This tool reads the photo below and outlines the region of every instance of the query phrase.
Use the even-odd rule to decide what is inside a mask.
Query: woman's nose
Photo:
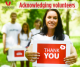
[[[51,17],[51,21],[54,21],[53,17],[52,19]]]

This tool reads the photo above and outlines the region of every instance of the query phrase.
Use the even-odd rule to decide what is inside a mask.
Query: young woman
[[[28,23],[23,23],[21,32],[18,36],[18,45],[20,45],[25,48],[26,47],[28,47],[28,44],[30,40],[29,27]],[[24,61],[21,61],[21,67],[24,67]],[[26,61],[26,67],[29,67],[29,61]]]
[[[40,19],[36,19],[34,23],[34,27],[36,28],[32,29],[31,30],[31,34],[34,35],[38,33],[40,33],[42,25],[41,20]]]
[[[72,43],[67,35],[64,34],[62,23],[60,15],[58,11],[59,10],[54,9],[50,9],[48,10],[47,10],[44,16],[43,21],[43,26],[40,34],[38,34],[34,36],[33,35],[33,40],[54,40],[52,41],[56,40],[69,41],[70,41],[71,45],[70,43],[70,56],[69,56],[63,59],[65,60],[62,60],[66,62],[64,63],[71,64],[72,64],[76,62],[77,60],[77,54],[76,50],[72,44]],[[32,50],[31,50],[33,47],[33,43],[31,43],[30,48],[29,46],[28,51],[26,51],[25,55],[28,59],[29,61],[34,62],[38,59],[39,59],[40,54],[36,52],[32,52]],[[33,58],[36,57],[38,58]]]

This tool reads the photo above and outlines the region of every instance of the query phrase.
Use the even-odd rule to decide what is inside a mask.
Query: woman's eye
[[[52,19],[58,19],[56,17]]]
[[[52,17],[47,17],[50,19]]]

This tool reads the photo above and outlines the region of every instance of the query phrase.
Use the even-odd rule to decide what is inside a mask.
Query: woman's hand
[[[70,65],[71,64],[75,63],[77,60],[77,56],[73,54],[71,54],[71,55],[65,58],[64,59],[65,63]]]
[[[33,52],[33,44],[31,45],[26,49],[29,50],[25,52],[25,55],[28,60],[32,62],[35,62],[38,58],[39,60],[40,54],[41,53]]]
[[[40,53],[34,52],[30,52],[26,51],[25,54],[26,57],[29,61],[34,62],[38,59],[39,59],[40,55]]]
[[[75,63],[77,60],[77,53],[75,48],[71,43],[70,49],[70,53],[71,55],[65,58],[64,59],[65,63],[70,64],[68,65]]]

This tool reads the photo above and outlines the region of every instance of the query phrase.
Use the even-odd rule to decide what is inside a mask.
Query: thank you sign
[[[44,67],[48,67],[48,65],[51,67],[55,66],[64,67],[69,67],[69,65],[65,64],[64,59],[66,57],[70,55],[70,42],[62,41],[34,41],[33,48],[34,53],[35,52],[39,52],[40,53],[40,57],[39,58],[36,62],[33,63],[33,66]]]

